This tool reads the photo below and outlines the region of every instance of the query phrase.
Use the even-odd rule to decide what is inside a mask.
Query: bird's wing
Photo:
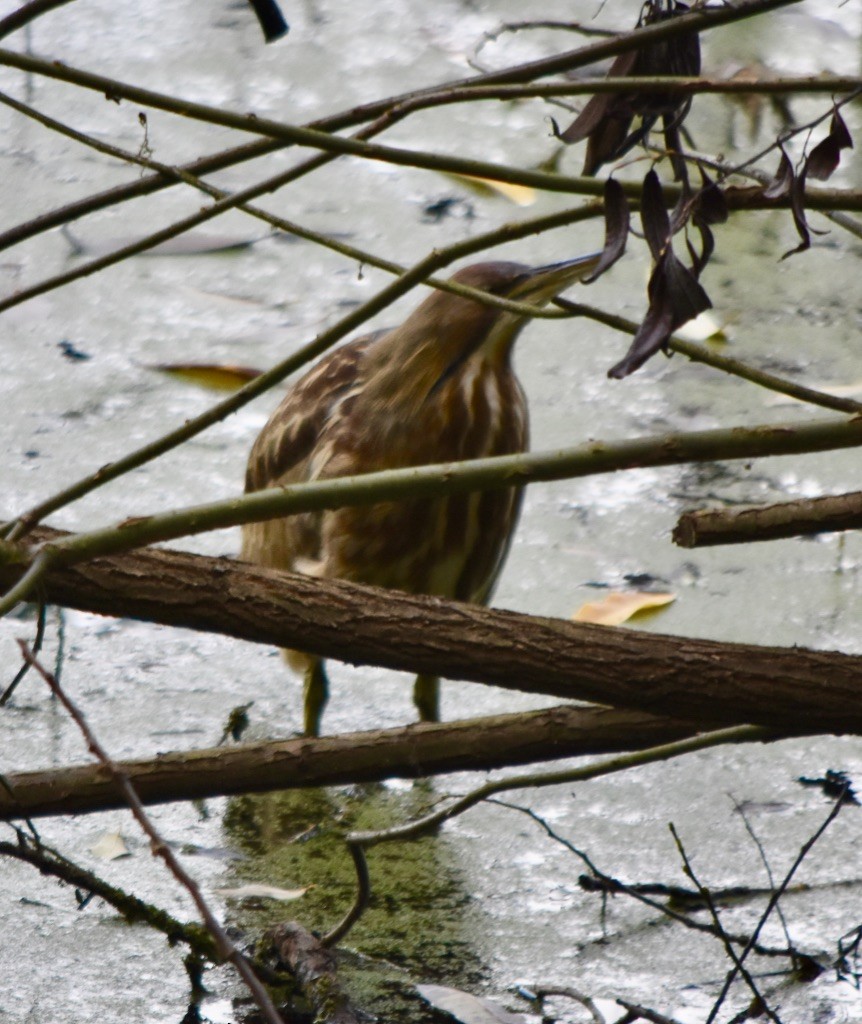
[[[309,461],[333,411],[342,398],[362,382],[365,354],[370,346],[387,331],[377,331],[338,348],[323,358],[293,385],[257,438],[250,454],[246,475],[245,491],[250,492],[280,484],[304,479]]]

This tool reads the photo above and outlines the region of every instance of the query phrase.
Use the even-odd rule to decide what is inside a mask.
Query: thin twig
[[[107,753],[90,728],[81,712],[50,672],[42,666],[29,649],[25,641],[18,641],[22,654],[43,678],[55,696],[62,704],[81,732],[91,753],[97,758],[111,776],[127,802],[132,813],[149,839],[152,855],[161,857],[178,882],[186,889],[197,907],[206,928],[212,937],[218,955],[233,964],[249,989],[256,1004],[269,1024],[285,1024],[274,1004],[246,958],[234,945],[209,907],[199,887],[152,823],[129,780]]]
[[[825,820],[812,836],[804,843],[781,883],[775,890],[768,901],[766,907],[751,936],[748,945],[743,949],[739,959],[743,963],[756,944],[759,935],[771,914],[802,862],[816,843],[839,814],[844,804],[844,791],[837,799]],[[712,1024],[720,1009],[736,976],[737,970],[735,966],[728,974],[721,991],[707,1019],[706,1024]]]
[[[739,360],[719,354],[702,345],[672,335],[668,344],[670,351],[680,354],[693,361],[702,363],[770,390],[790,396],[806,403],[847,413],[862,413],[862,403],[816,390],[751,366]],[[629,319],[589,305],[558,297],[552,302],[574,315],[585,317],[627,334],[636,334],[640,325]]]
[[[695,873],[682,841],[673,823],[669,823],[669,828],[683,863],[684,871],[696,887],[712,919],[716,934],[722,943],[726,954],[734,965],[734,969],[740,973],[752,994],[756,1005],[776,1024],[781,1024],[780,1019],[768,1004],[760,992],[753,978],[742,962],[726,932],[721,920],[709,889],[701,882]],[[788,948],[793,948],[788,937]]]

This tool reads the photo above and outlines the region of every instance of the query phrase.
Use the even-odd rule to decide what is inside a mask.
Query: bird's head
[[[491,363],[506,362],[516,338],[530,317],[437,289],[398,327],[389,332],[378,346],[378,370],[382,388],[388,386],[382,378],[390,377],[403,395],[409,389],[415,400],[424,396],[459,369],[473,354],[481,351],[483,358]],[[600,253],[537,267],[503,261],[483,262],[459,269],[450,280],[505,298],[541,306],[592,271],[598,262]]]

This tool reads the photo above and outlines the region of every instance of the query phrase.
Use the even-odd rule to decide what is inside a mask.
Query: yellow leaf
[[[520,206],[528,206],[534,204],[536,197],[536,192],[532,187],[490,179],[454,173],[448,173],[445,175],[457,181],[472,191],[482,195],[497,194]]]
[[[260,375],[261,371],[254,368],[228,364],[220,364],[177,363],[175,364],[155,364],[147,367],[171,376],[212,390],[227,391],[238,390],[251,380]]]
[[[619,625],[636,615],[650,610],[654,610],[671,603],[676,599],[676,595],[669,593],[624,592],[612,592],[601,600],[584,604],[572,617],[573,621],[607,625]]]

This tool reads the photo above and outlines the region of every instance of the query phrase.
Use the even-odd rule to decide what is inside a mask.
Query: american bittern
[[[528,445],[527,401],[509,361],[512,347],[527,317],[437,289],[399,327],[367,335],[328,354],[294,385],[256,439],[247,466],[246,491],[381,470],[522,452]],[[478,603],[488,602],[508,551],[520,507],[520,491],[516,488],[432,499],[405,500],[298,515],[244,526],[242,558],[266,566]],[[596,254],[535,269],[511,262],[485,262],[460,270],[451,280],[505,297],[542,305],[595,267]],[[285,651],[288,663],[304,673],[304,730],[316,736],[329,688],[321,659],[300,652]],[[438,719],[439,683],[436,677],[418,676],[413,696],[422,720]]]

